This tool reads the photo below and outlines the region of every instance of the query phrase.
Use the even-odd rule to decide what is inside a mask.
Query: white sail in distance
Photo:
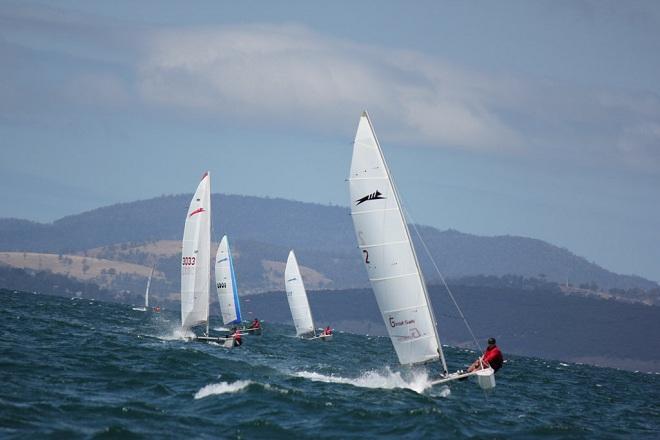
[[[421,363],[441,359],[446,372],[446,367],[428,295],[396,190],[368,115],[365,111],[360,119],[355,139],[349,179],[352,218],[363,261],[382,316],[400,363],[405,365]]]
[[[231,253],[228,241],[227,236],[223,236],[217,250],[215,262],[215,276],[217,293],[223,321],[224,325],[233,324],[240,324],[242,320],[236,280]]]
[[[295,255],[292,249],[288,256],[285,271],[285,283],[287,299],[291,312],[297,336],[314,333],[314,324],[306,292]]]
[[[149,294],[150,286],[153,274],[155,269],[155,265],[153,265],[150,274],[148,278],[145,294],[145,308],[148,309],[149,305]]]
[[[183,329],[204,323],[208,320],[209,306],[210,260],[210,217],[211,213],[210,184],[210,176],[207,171],[203,176],[191,201],[186,217],[182,246],[181,277],[181,320]]]

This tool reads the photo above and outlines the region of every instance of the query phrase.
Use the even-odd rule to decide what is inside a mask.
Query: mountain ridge
[[[276,198],[219,194],[212,195],[214,240],[218,242],[222,234],[229,234],[234,247],[244,255],[244,259],[237,258],[236,267],[239,283],[250,286],[253,291],[267,290],[273,287],[264,283],[266,268],[253,264],[254,260],[285,261],[289,249],[296,249],[301,264],[321,273],[331,281],[325,288],[350,288],[368,285],[356,246],[348,208]],[[607,270],[569,251],[538,239],[507,235],[499,236],[479,236],[450,229],[442,231],[430,226],[419,225],[411,229],[420,233],[444,276],[448,278],[478,275],[540,277],[557,283],[594,285],[601,289],[658,288],[657,283],[635,275],[620,275]],[[191,194],[180,194],[109,205],[74,215],[66,216],[51,223],[38,223],[27,220],[6,218],[0,219],[0,251],[83,254],[89,250],[125,244],[130,245],[167,240],[180,240],[186,213]],[[419,237],[413,236],[422,266],[428,282],[439,282],[440,276],[434,272],[430,258],[422,252]],[[162,266],[173,284],[177,288],[178,258],[170,255]],[[136,252],[130,261],[143,258]]]

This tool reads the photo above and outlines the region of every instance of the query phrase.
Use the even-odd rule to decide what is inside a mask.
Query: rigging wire
[[[457,302],[443,275],[439,269],[425,242],[418,229],[417,226],[409,212],[406,208],[402,206],[407,218],[411,219],[411,224],[425,251],[432,264],[440,278],[448,294],[470,334],[479,352],[484,352],[478,342],[472,329]]]

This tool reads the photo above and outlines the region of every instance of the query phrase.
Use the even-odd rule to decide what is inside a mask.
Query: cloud
[[[633,126],[625,127],[618,140],[617,145],[621,157],[629,167],[650,172],[658,172],[660,169],[660,122],[656,121],[637,124]]]
[[[128,111],[157,118],[157,112],[172,112],[183,118],[205,118],[227,125],[331,135],[351,139],[354,121],[364,108],[370,111],[380,136],[403,145],[461,149],[477,152],[524,155],[539,162],[554,161],[595,166],[623,167],[660,176],[657,128],[660,123],[660,98],[652,91],[626,90],[527,77],[502,71],[497,73],[475,70],[436,55],[335,38],[297,24],[255,24],[215,27],[178,27],[150,26],[81,14],[69,14],[56,9],[15,7],[0,11],[3,34],[0,43],[0,57],[5,68],[0,70],[0,121],[34,118],[41,121],[74,120],[77,113]]]
[[[246,25],[220,28],[163,30],[148,34],[145,46],[145,55],[138,68],[138,89],[145,101],[154,105],[197,112],[230,121],[326,131],[331,127],[344,126],[348,114],[355,115],[365,108],[373,114],[377,129],[402,144],[512,154],[525,154],[539,161],[552,160],[599,166],[604,165],[630,167],[653,173],[660,171],[649,165],[660,162],[660,151],[655,147],[654,128],[660,120],[660,101],[655,94],[595,88],[547,79],[524,78],[469,70],[449,61],[417,52],[386,48],[327,37],[302,26],[290,25]]]
[[[378,111],[382,125],[395,126],[400,136],[418,143],[434,143],[472,149],[489,149],[519,147],[523,143],[515,129],[501,121],[496,112],[497,106],[492,100],[498,85],[491,79],[463,72],[421,54],[364,45],[326,37],[300,26],[251,25],[240,27],[200,30],[196,29],[156,32],[150,37],[144,62],[139,66],[140,90],[144,99],[157,104],[214,112],[225,117],[236,118],[260,116],[274,122],[289,124],[301,121],[320,127],[328,125],[328,121],[345,120],[347,111],[357,115],[364,108]]]

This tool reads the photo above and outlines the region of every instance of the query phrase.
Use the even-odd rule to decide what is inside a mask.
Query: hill
[[[229,195],[214,195],[212,201],[214,209],[214,241],[218,242],[222,234],[229,234],[234,252],[238,280],[242,293],[253,293],[280,288],[281,268],[289,249],[295,248],[301,264],[309,269],[306,279],[311,288],[343,289],[368,286],[368,282],[357,251],[348,209],[279,199]],[[179,274],[179,243],[190,195],[176,195],[108,206],[45,224],[16,219],[0,219],[0,251],[87,257],[88,264],[97,263],[92,258],[131,263],[146,267],[156,264],[164,276],[162,288],[170,294],[178,292]],[[600,291],[657,288],[658,284],[637,276],[615,274],[564,249],[536,239],[512,236],[484,237],[467,234],[452,230],[443,231],[420,225],[418,229],[444,276],[452,278],[482,275],[500,277],[508,275],[540,278],[558,283],[567,283]],[[145,279],[115,268],[116,277],[103,284],[117,290],[141,289]],[[428,257],[419,251],[420,261],[429,282],[438,281]],[[413,237],[420,251],[419,237]]]
[[[601,300],[560,294],[548,285],[540,285],[531,290],[507,287],[476,287],[453,285],[452,288],[482,347],[488,337],[495,337],[506,354],[515,354],[649,372],[660,372],[660,346],[654,342],[660,329],[660,307]],[[317,326],[331,325],[337,330],[373,335],[386,336],[386,330],[373,294],[367,289],[352,289],[341,291],[318,291],[309,293],[309,301]],[[431,286],[429,290],[438,323],[438,328],[443,344],[466,347],[474,349],[474,345],[461,319],[449,300],[443,287]],[[273,322],[291,323],[291,317],[285,295],[282,291],[251,296],[243,308],[250,317],[257,317]]]

